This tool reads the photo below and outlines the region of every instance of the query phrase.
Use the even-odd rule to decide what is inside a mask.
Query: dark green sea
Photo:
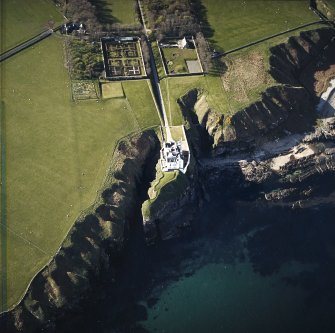
[[[335,175],[328,174],[314,178],[311,182],[319,185],[314,197],[305,209],[292,209],[290,205],[274,205],[263,200],[262,188],[257,186],[246,190],[228,190],[219,184],[211,190],[210,199],[203,207],[192,229],[178,239],[163,242],[151,247],[145,247],[140,221],[134,221],[132,232],[129,236],[129,245],[123,257],[115,260],[113,268],[99,281],[84,311],[69,315],[70,320],[59,323],[59,332],[158,332],[175,333],[179,332],[278,333],[304,332],[305,333],[335,333],[335,207],[334,197],[335,189]]]

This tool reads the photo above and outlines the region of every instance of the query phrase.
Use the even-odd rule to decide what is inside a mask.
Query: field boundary
[[[46,30],[39,34],[29,39],[6,51],[0,55],[0,62],[1,62],[28,48],[33,45],[52,35],[53,33],[61,28],[61,25],[53,29],[50,29]]]
[[[199,55],[195,41],[193,35],[192,36],[192,41],[197,58],[197,60],[200,66],[201,71],[200,72],[196,72],[190,73],[192,72],[174,73],[170,73],[168,70],[166,60],[164,55],[159,44],[158,40],[156,38],[156,41],[158,49],[162,64],[164,69],[165,77],[176,77],[191,76],[195,76],[204,75],[205,73],[203,69],[202,63],[201,63]],[[178,39],[178,37],[166,37],[165,40],[174,40]],[[187,60],[186,58],[185,61]]]
[[[7,308],[7,217],[6,178],[6,144],[5,139],[6,135],[5,120],[5,111],[4,102],[1,102],[0,115],[0,124],[1,132],[0,136],[1,146],[1,206],[1,224],[0,228],[1,252],[0,256],[1,262],[1,288],[2,296],[0,302],[1,307],[0,312],[1,314],[1,310]]]
[[[225,52],[218,53],[212,56],[213,59],[224,57],[225,55],[239,51],[251,46],[261,43],[273,38],[284,35],[290,32],[298,30],[312,25],[319,24],[328,24],[333,22],[329,20],[328,21],[324,20],[324,21],[320,20],[304,24],[297,27],[280,32],[277,33],[270,36],[259,39],[253,42],[248,43]]]
[[[289,29],[263,38],[249,43],[233,49],[223,52],[212,55],[212,59],[216,59],[224,56],[241,50],[258,44],[262,42],[266,41],[279,36],[295,31],[309,26],[319,24],[328,24],[333,22],[329,20],[318,20],[320,21],[316,21],[301,25],[294,28]]]

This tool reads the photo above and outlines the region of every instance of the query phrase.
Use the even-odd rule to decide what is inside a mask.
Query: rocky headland
[[[310,198],[319,196],[318,203],[335,199],[319,195],[320,182],[309,181],[335,170],[335,114],[334,87],[329,89],[335,76],[335,29],[326,28],[301,33],[299,37],[291,37],[287,43],[271,48],[270,72],[278,84],[266,90],[258,101],[233,115],[229,120],[212,110],[206,100],[205,94],[199,89],[192,90],[179,100],[193,157],[189,173],[185,175],[176,175],[175,179],[160,189],[159,196],[143,220],[145,237],[148,243],[175,237],[192,226],[192,219],[200,210],[203,202],[208,200],[211,188],[223,183],[229,188],[242,189],[253,184],[262,184],[263,191],[257,194],[263,201],[286,206],[291,209],[299,209],[312,204]],[[113,260],[119,256],[127,242],[127,234],[135,215],[139,213],[141,204],[149,198],[142,190],[154,191],[154,180],[160,179],[159,168],[154,169],[159,157],[160,140],[154,131],[147,131],[120,142],[114,154],[113,162],[96,204],[78,219],[53,259],[32,281],[22,301],[12,310],[0,316],[1,327],[5,327],[5,332],[26,332],[55,331],[55,322],[63,317],[66,312],[76,311],[90,294],[93,282],[104,272],[113,273]]]

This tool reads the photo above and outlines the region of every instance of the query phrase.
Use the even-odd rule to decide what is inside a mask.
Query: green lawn
[[[161,124],[158,115],[151,91],[151,86],[149,80],[136,80],[132,81],[130,80],[128,81],[123,81],[122,84],[126,97],[136,118],[138,123],[141,128],[146,128]]]
[[[297,26],[306,23],[317,21],[318,17],[309,9],[309,0],[227,0],[223,1],[211,0],[202,0],[203,5],[206,7],[209,26],[213,31],[213,36],[209,37],[218,47],[227,51],[231,49],[259,39]]]
[[[106,6],[104,10],[108,12],[107,14],[108,16],[112,16],[114,23],[127,24],[132,24],[136,23],[136,16],[134,8],[134,5],[135,1],[133,0],[106,0],[107,8]]]
[[[124,97],[124,94],[121,82],[107,82],[101,84],[102,96],[104,99],[113,98],[117,98]]]
[[[54,21],[56,26],[63,22],[63,16],[51,0],[1,0],[0,8],[1,10],[1,53],[34,36],[48,29],[48,21]]]
[[[165,59],[166,66],[168,70],[169,73],[188,73],[188,69],[187,67],[186,60],[197,60],[197,55],[195,50],[193,49],[188,49],[168,48],[162,48],[161,50],[163,55]]]
[[[6,120],[2,127],[6,127],[5,140],[2,144],[6,146],[6,171],[7,190],[5,194],[7,199],[8,253],[8,308],[16,303],[23,294],[34,274],[43,267],[54,254],[79,214],[95,201],[97,191],[102,185],[112,154],[117,139],[141,127],[159,125],[157,113],[146,81],[127,82],[124,86],[126,94],[133,94],[136,90],[136,96],[100,101],[88,101],[72,102],[70,84],[67,71],[64,67],[62,38],[58,37],[51,37],[1,64],[3,110]]]

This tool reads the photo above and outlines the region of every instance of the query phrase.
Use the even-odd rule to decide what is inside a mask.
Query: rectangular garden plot
[[[74,100],[99,99],[97,98],[99,98],[97,90],[96,85],[93,81],[75,81],[73,82],[72,83],[72,95]]]
[[[201,66],[198,57],[193,39],[187,39],[185,38],[181,40],[175,39],[171,39],[163,41],[159,43],[162,59],[164,63],[165,70],[168,75],[189,74],[197,74],[202,73]]]
[[[122,84],[121,82],[107,82],[101,84],[102,96],[104,99],[115,98],[124,98],[124,93],[123,89]]]
[[[138,37],[107,37],[101,39],[106,79],[114,80],[116,79],[139,78],[146,77],[146,73],[144,67],[140,43]]]

